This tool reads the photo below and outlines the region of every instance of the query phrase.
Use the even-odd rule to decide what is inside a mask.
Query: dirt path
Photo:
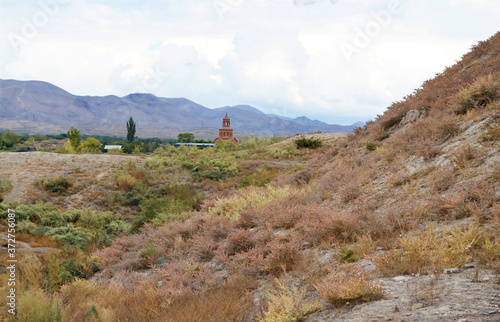
[[[0,179],[10,179],[12,183],[12,189],[4,195],[6,201],[22,200],[26,196],[28,189],[33,187],[34,182],[38,180],[62,176],[66,173],[73,171],[77,171],[86,175],[91,176],[99,180],[107,175],[110,169],[117,169],[125,165],[129,162],[141,163],[145,157],[137,156],[121,155],[99,154],[61,154],[42,152],[30,152],[28,153],[0,153]]]

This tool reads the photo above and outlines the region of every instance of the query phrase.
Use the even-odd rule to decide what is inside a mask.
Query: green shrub
[[[12,186],[11,180],[7,179],[0,179],[0,193],[6,192],[10,190],[11,190]]]
[[[129,174],[125,174],[125,175],[118,176],[116,179],[116,182],[119,190],[126,191],[130,188],[140,183],[137,179],[133,177]]]
[[[36,184],[40,186],[45,190],[47,190],[53,193],[61,193],[67,190],[70,186],[70,184],[67,179],[63,177],[58,177],[60,178],[51,178],[46,181],[45,180],[37,181]]]
[[[377,144],[373,142],[369,142],[367,143],[366,144],[366,148],[368,151],[372,151],[376,150],[377,146]]]
[[[0,135],[0,147],[11,148],[15,145],[15,144],[20,142],[20,140],[19,136],[14,133],[10,132],[7,132]]]
[[[355,262],[360,260],[362,258],[358,255],[357,255],[354,249],[347,246],[343,246],[340,251],[339,253],[339,257],[344,261],[350,263]]]
[[[92,137],[89,137],[82,143],[80,151],[82,153],[94,154],[98,154],[101,153],[101,143],[96,139]]]
[[[78,248],[83,249],[92,238],[91,234],[82,231],[77,229],[72,226],[66,226],[64,227],[59,227],[52,229],[48,230],[45,235],[54,239],[62,244],[71,248]]]
[[[311,149],[315,149],[322,146],[322,144],[321,140],[312,138],[308,138],[303,135],[297,139],[293,140],[294,144],[300,149],[305,148]]]
[[[65,226],[69,223],[75,223],[78,219],[78,213],[74,212],[69,212],[63,213],[58,210],[56,211],[52,211],[44,213],[41,222],[42,225],[48,227],[61,227]]]
[[[62,300],[43,293],[43,291],[39,289],[35,289],[31,290],[28,290],[23,293],[19,300],[19,306],[17,310],[17,314],[16,321],[51,321],[55,322],[62,321],[63,313],[63,307]]]

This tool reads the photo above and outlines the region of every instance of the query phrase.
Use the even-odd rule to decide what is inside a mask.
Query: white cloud
[[[238,104],[251,104],[267,112],[286,113],[292,116],[306,115],[332,122],[347,122],[372,118],[381,113],[393,101],[400,99],[433,75],[452,64],[476,42],[487,38],[496,32],[500,3],[494,0],[401,1],[403,11],[390,15],[387,25],[376,19],[387,12],[390,0],[332,0],[209,0],[159,1],[119,0],[61,0],[19,1],[3,0],[0,13],[0,26],[6,36],[0,38],[0,78],[37,79],[51,82],[75,94],[88,95],[125,95],[133,91],[149,91],[159,96],[188,98],[209,107]],[[23,34],[38,15],[48,14],[43,5],[61,3],[46,22],[35,25],[36,32],[27,37]],[[371,34],[356,54],[348,57],[341,50],[341,44],[355,45],[367,32]],[[21,37],[18,50],[13,47],[7,35],[14,35]]]

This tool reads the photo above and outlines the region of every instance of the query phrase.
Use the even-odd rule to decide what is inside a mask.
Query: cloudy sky
[[[161,97],[185,97],[210,108],[247,103],[266,112],[294,117],[303,115],[331,123],[347,124],[370,119],[381,113],[394,101],[400,100],[427,79],[451,65],[479,41],[487,39],[499,30],[500,1],[495,0],[157,0],[0,0],[0,79],[8,79],[48,81],[76,95],[126,95],[132,92],[149,92]]]

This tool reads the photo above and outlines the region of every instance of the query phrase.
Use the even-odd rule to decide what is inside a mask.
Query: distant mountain
[[[124,97],[110,96],[79,96],[73,95],[58,87],[46,82],[34,81],[0,80],[0,128],[35,133],[64,133],[73,125],[85,134],[116,135],[122,136],[126,134],[125,124],[131,115],[136,122],[138,136],[154,136],[173,137],[182,132],[193,132],[197,137],[212,139],[216,137],[223,117],[228,113],[236,137],[246,135],[273,136],[286,136],[298,133],[321,132],[351,132],[356,126],[332,125],[302,117],[291,119],[282,116],[268,115],[251,106],[245,105],[229,106],[210,109],[184,98],[163,98],[150,94],[130,94]]]

